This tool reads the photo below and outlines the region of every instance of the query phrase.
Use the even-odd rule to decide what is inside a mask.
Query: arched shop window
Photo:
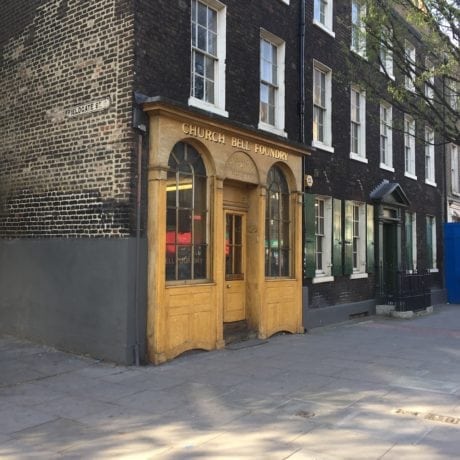
[[[182,142],[176,144],[169,157],[167,177],[167,205],[166,228],[166,281],[172,281],[206,279],[208,267],[208,210],[206,169],[200,154],[191,146]]]
[[[290,199],[288,186],[284,175],[279,167],[273,165],[268,174],[266,208],[265,241],[265,275],[268,277],[285,277],[290,275],[290,255],[291,251],[290,242]]]

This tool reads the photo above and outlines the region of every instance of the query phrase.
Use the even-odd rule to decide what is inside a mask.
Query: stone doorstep
[[[396,311],[394,305],[376,305],[376,315],[386,316],[390,316],[395,318],[404,319],[411,319],[416,317],[423,316],[430,314],[434,312],[433,306],[426,307],[425,309],[415,311],[411,310],[405,311]]]

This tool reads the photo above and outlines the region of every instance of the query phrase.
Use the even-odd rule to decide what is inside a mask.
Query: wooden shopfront
[[[148,284],[147,339],[149,360],[159,364],[191,349],[217,349],[225,346],[224,324],[245,321],[249,329],[263,339],[281,331],[296,333],[303,331],[301,314],[302,266],[302,160],[307,151],[284,141],[274,141],[257,131],[246,130],[161,103],[149,103],[144,108],[149,115],[148,222]]]

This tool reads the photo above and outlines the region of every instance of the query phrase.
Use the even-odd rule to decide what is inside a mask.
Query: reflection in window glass
[[[166,202],[167,206],[166,225],[166,280],[184,280],[203,279],[207,277],[207,226],[207,183],[205,167],[202,158],[194,148],[184,143],[177,143],[170,155],[167,176],[167,195]]]
[[[289,189],[285,178],[279,167],[275,166],[270,169],[268,174],[266,206],[265,245],[265,276],[276,277],[290,276],[290,256],[291,252],[290,243],[290,220]]]

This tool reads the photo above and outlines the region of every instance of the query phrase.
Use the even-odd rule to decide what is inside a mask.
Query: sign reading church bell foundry
[[[215,130],[208,129],[198,125],[186,123],[182,123],[182,131],[187,135],[202,139],[219,144],[231,144],[232,147],[236,147],[240,150],[266,156],[284,161],[288,161],[288,153],[282,150],[263,144],[250,142],[250,141],[233,136],[227,136],[223,133]]]
[[[110,97],[106,97],[104,98],[92,101],[72,107],[65,109],[65,118],[71,118],[86,114],[102,111],[110,107],[111,103]]]

